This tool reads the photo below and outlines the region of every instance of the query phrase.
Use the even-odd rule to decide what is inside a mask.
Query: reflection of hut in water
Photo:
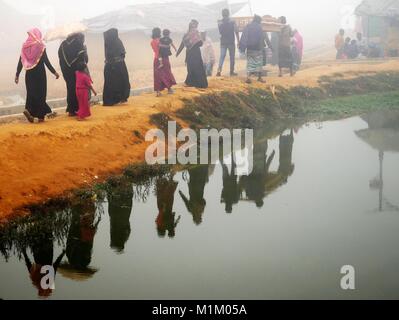
[[[379,210],[383,211],[384,197],[383,193],[384,189],[383,173],[384,155],[387,152],[399,152],[399,112],[387,112],[383,113],[379,112],[380,113],[375,113],[362,117],[368,124],[370,128],[357,131],[356,134],[359,138],[378,152],[379,162],[379,172],[378,177],[370,180],[370,189],[377,189],[379,192]],[[386,207],[399,211],[399,207],[390,203],[389,201],[385,199]]]

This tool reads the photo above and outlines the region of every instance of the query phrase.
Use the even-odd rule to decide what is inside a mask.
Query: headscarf
[[[106,61],[112,62],[116,58],[124,58],[126,51],[124,46],[118,35],[118,30],[114,28],[112,28],[105,32],[104,31],[105,53]]]
[[[298,54],[302,57],[303,55],[304,43],[302,35],[296,30],[294,32],[294,38],[296,47],[298,51]]]
[[[200,32],[198,30],[198,26],[199,24],[197,20],[192,20],[189,25],[189,29],[185,36],[184,35],[183,41],[185,46],[188,50],[192,49],[195,45],[201,41],[202,41]]]
[[[83,33],[75,33],[73,34],[68,36],[68,37],[61,45],[62,58],[65,62],[66,64],[69,68],[77,62],[82,55],[86,55],[87,54],[86,49],[84,45],[84,37]]]
[[[43,41],[41,32],[37,27],[28,31],[28,39],[24,43],[21,52],[21,59],[23,66],[26,70],[30,70],[36,67],[40,61],[44,52],[46,47]]]

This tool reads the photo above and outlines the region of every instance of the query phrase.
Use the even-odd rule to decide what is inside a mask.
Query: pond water
[[[83,204],[76,204],[67,210],[55,213],[43,222],[22,223],[13,233],[14,238],[0,241],[0,298],[7,299],[303,299],[336,299],[399,298],[399,114],[389,113],[307,125],[272,136],[266,133],[257,137],[254,149],[255,166],[251,176],[237,177],[231,174],[231,167],[220,163],[214,166],[202,166],[153,180],[147,184],[138,186],[125,182],[118,183],[101,205],[89,199]],[[39,290],[41,265],[54,265],[57,269],[55,290]],[[341,288],[341,266],[350,265],[356,269],[355,290],[345,291]]]

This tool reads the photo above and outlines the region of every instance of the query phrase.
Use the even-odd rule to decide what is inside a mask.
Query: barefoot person
[[[67,39],[61,43],[58,53],[61,68],[64,79],[66,83],[67,91],[67,112],[69,116],[74,117],[78,111],[79,107],[77,98],[76,93],[76,77],[75,73],[77,69],[77,66],[81,63],[88,63],[88,58],[86,46],[84,44],[85,38],[83,33],[75,33],[70,35],[69,35]]]
[[[161,28],[154,28],[152,32],[152,37],[151,46],[153,50],[154,54],[154,60],[153,64],[154,72],[154,90],[159,98],[160,95],[161,97],[161,93],[164,89],[168,89],[168,93],[171,94],[173,93],[172,86],[176,85],[176,81],[172,72],[169,57],[169,51],[162,58],[160,54],[161,48],[160,44],[161,34]]]
[[[113,28],[104,33],[105,49],[105,59],[106,57],[104,72],[105,84],[104,82],[103,101],[103,106],[113,106],[120,103],[127,102],[130,95],[131,86],[130,84],[128,70],[125,61],[126,51],[124,46],[119,37],[117,29]]]
[[[186,86],[199,88],[203,88],[203,89],[208,87],[208,82],[201,54],[201,48],[203,44],[198,28],[199,24],[197,20],[192,20],[189,25],[189,30],[184,36],[181,44],[179,48],[176,56],[179,56],[185,47],[186,49],[186,61],[188,74],[185,83]]]
[[[78,121],[82,121],[91,116],[89,101],[89,92],[91,91],[94,95],[98,95],[92,85],[93,83],[91,77],[85,72],[87,69],[87,65],[82,62],[77,66],[76,77],[76,94],[78,101],[79,109],[77,113]]]
[[[34,118],[38,118],[40,122],[44,122],[46,115],[51,115],[53,114],[51,109],[46,102],[47,92],[47,79],[45,65],[55,76],[58,80],[59,75],[51,64],[47,56],[46,47],[42,39],[42,35],[39,29],[35,28],[28,31],[28,38],[23,45],[17,69],[15,80],[17,85],[19,82],[19,78],[22,68],[26,70],[25,80],[27,93],[25,110],[24,114],[28,121],[32,123],[34,122]]]
[[[271,43],[267,34],[263,31],[261,23],[262,23],[262,18],[256,14],[252,22],[246,27],[240,40],[240,52],[246,53],[247,59],[247,83],[251,83],[250,75],[255,75],[258,77],[258,81],[263,83],[265,82],[262,77],[263,71],[263,67],[266,63],[265,59],[265,53],[266,43],[271,48]]]

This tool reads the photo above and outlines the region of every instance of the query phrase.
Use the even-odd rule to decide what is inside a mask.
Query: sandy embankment
[[[11,123],[0,125],[0,218],[10,217],[17,209],[30,204],[40,203],[61,195],[69,190],[87,185],[105,178],[108,175],[119,171],[129,164],[144,161],[146,145],[133,132],[138,131],[143,137],[152,126],[149,120],[151,114],[165,112],[173,117],[174,112],[183,106],[182,98],[189,99],[199,95],[225,91],[244,91],[248,89],[242,79],[220,78],[222,79],[212,79],[208,90],[178,87],[175,95],[156,98],[151,93],[136,97],[132,97],[126,105],[112,108],[98,107],[93,108],[93,116],[88,122],[81,122],[62,116],[43,124]],[[282,85],[287,87],[299,85],[313,87],[318,85],[317,80],[322,76],[338,73],[351,77],[357,72],[399,71],[399,61],[369,64],[362,63],[350,64],[333,64],[313,67],[300,72],[293,78],[284,78],[270,77],[267,84],[255,84],[252,86],[267,87],[274,85]]]

